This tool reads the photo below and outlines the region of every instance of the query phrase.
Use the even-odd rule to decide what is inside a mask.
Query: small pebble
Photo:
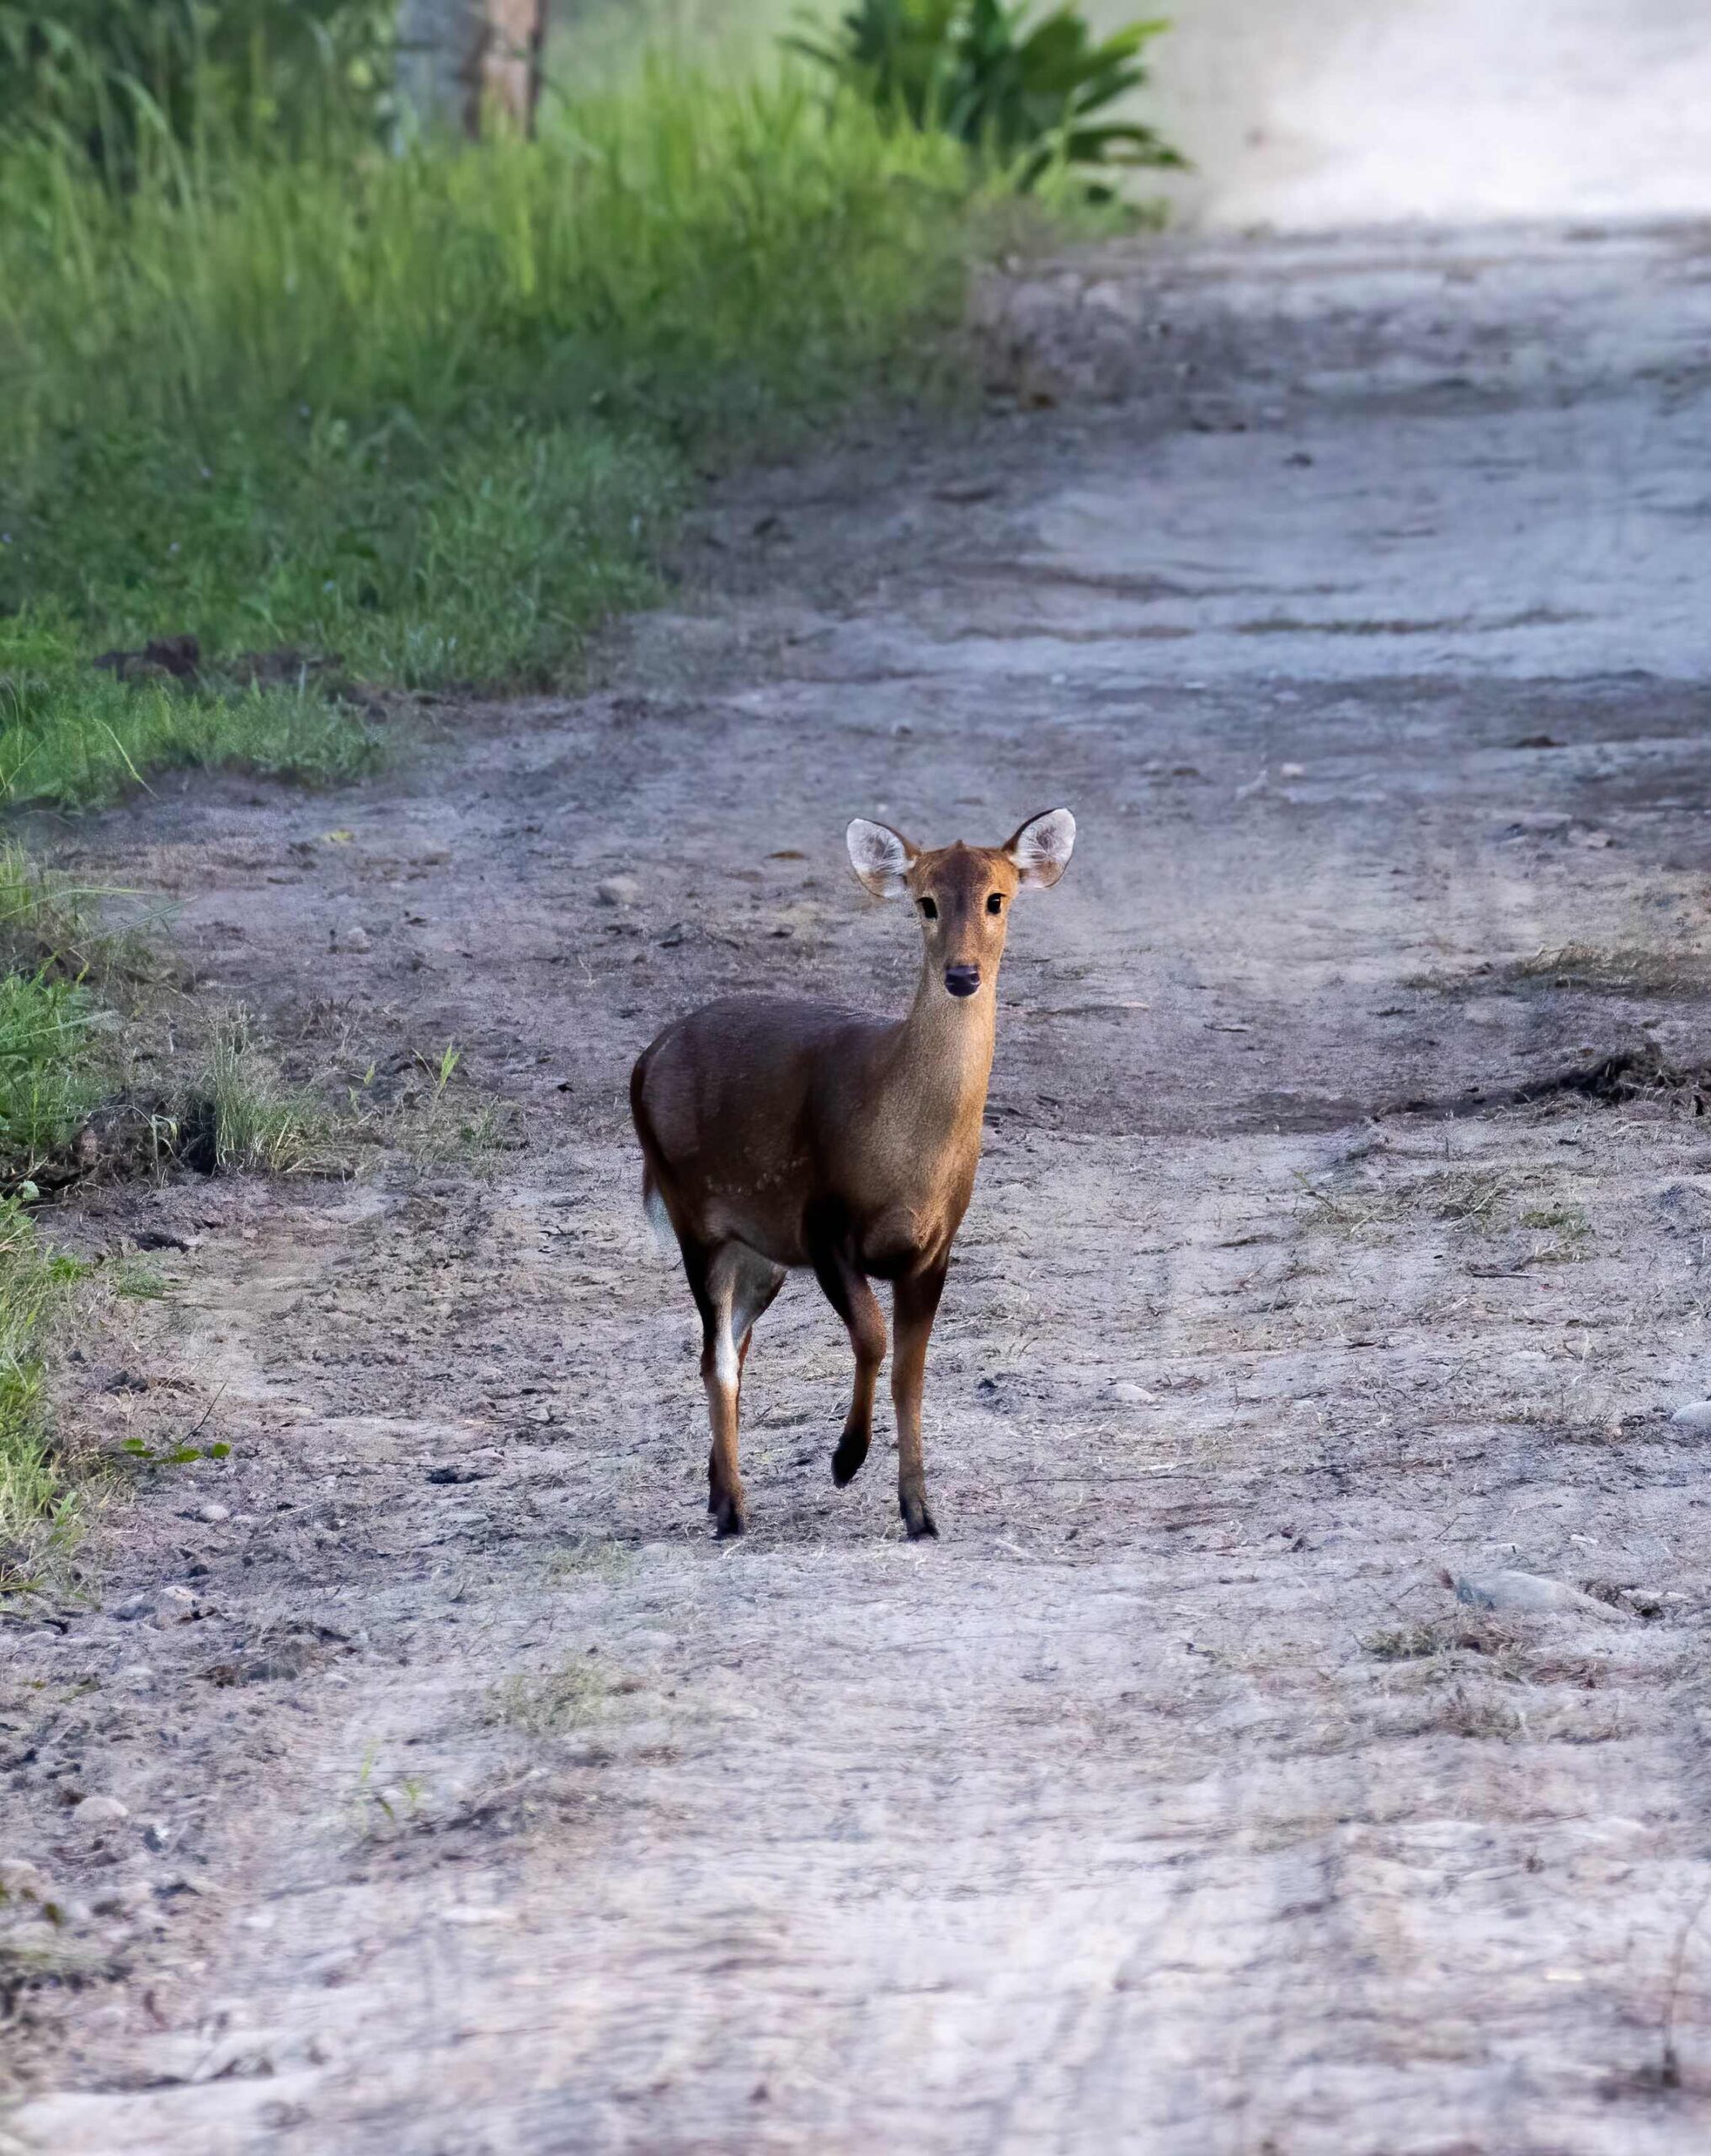
[[[200,1521],[211,1524],[227,1521],[231,1516],[230,1508],[222,1503],[211,1501],[195,1508],[195,1517]]]
[[[1711,1430],[1711,1400],[1702,1400],[1683,1403],[1674,1411],[1670,1418],[1673,1425],[1697,1430]]]
[[[99,1917],[125,1917],[135,1915],[152,1900],[152,1886],[145,1877],[120,1882],[93,1903],[93,1913]]]
[[[161,1627],[168,1627],[188,1620],[196,1614],[200,1601],[194,1589],[186,1585],[174,1584],[161,1589],[156,1605],[156,1624]]]
[[[1118,1381],[1110,1387],[1111,1396],[1118,1401],[1131,1403],[1146,1403],[1154,1401],[1156,1396],[1146,1388],[1133,1381]]]
[[[365,953],[371,948],[371,941],[366,931],[360,925],[353,925],[334,932],[331,945],[334,951],[354,953]]]
[[[596,895],[600,903],[612,906],[626,906],[635,905],[641,898],[641,887],[634,878],[621,874],[601,879],[596,885]]]
[[[86,1797],[73,1808],[72,1816],[78,1824],[87,1828],[99,1828],[120,1823],[129,1817],[128,1807],[120,1801],[109,1796],[93,1795]]]

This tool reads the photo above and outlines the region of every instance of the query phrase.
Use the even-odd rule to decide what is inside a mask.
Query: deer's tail
[[[642,1182],[642,1202],[644,1212],[655,1236],[662,1248],[669,1252],[675,1250],[675,1240],[665,1201],[655,1179],[651,1164],[646,1164],[643,1168]]]
[[[651,1050],[644,1051],[632,1070],[630,1091],[632,1118],[643,1155],[642,1195],[644,1213],[661,1247],[669,1252],[675,1252],[676,1239],[655,1167],[655,1142],[644,1099],[646,1072]]]

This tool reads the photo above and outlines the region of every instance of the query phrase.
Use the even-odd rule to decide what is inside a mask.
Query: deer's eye
[[[935,920],[938,916],[938,910],[935,901],[931,897],[925,897],[920,901],[920,909],[923,917],[928,920]]]
[[[1003,905],[1002,896],[999,893],[994,892],[989,895],[986,903],[986,910],[990,915],[1001,914]]]

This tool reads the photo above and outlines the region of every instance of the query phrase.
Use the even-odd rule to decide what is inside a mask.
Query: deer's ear
[[[859,880],[872,895],[890,899],[905,894],[907,873],[919,850],[891,827],[859,817],[851,821],[846,830],[846,842],[852,867]]]
[[[1019,873],[1023,888],[1047,888],[1058,883],[1069,862],[1077,832],[1074,815],[1063,807],[1030,817],[1015,833],[1003,850]]]

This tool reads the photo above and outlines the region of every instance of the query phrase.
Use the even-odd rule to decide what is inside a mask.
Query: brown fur
[[[911,898],[924,931],[923,969],[912,1007],[902,1020],[881,1021],[818,1004],[738,996],[708,1005],[664,1029],[638,1059],[631,1080],[632,1111],[645,1159],[645,1189],[664,1207],[705,1331],[702,1365],[712,1433],[708,1501],[722,1534],[741,1533],[746,1514],[737,1456],[740,1380],[754,1322],[776,1296],[789,1268],[811,1268],[849,1331],[856,1365],[853,1399],[832,1464],[840,1486],[857,1472],[869,1449],[875,1385],[887,1339],[871,1278],[893,1283],[900,1510],[911,1538],[937,1533],[925,1500],[919,1415],[926,1351],[953,1241],[973,1193],[995,1035],[995,989],[1013,897],[1023,883],[1055,883],[1065,859],[1029,853],[1026,835],[1067,812],[1026,823],[1005,847],[918,851],[881,825],[851,825],[852,859],[861,837],[870,851],[856,868],[868,889]],[[871,848],[893,851],[876,867]]]

